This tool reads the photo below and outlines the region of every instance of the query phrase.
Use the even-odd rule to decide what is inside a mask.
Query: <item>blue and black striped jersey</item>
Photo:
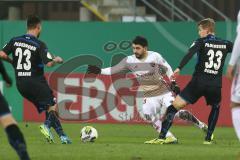
[[[232,42],[225,40],[219,38],[213,35],[209,34],[209,35],[203,38],[200,38],[193,42],[193,43],[189,49],[188,52],[182,60],[178,68],[182,69],[191,58],[194,54],[197,54],[197,61],[195,66],[195,70],[193,76],[198,79],[199,82],[202,83],[214,86],[221,86],[222,80],[222,75],[224,63],[228,53],[232,52],[233,44]]]
[[[31,35],[27,34],[21,36],[12,38],[3,48],[4,52],[9,55],[12,54],[13,62],[13,66],[15,70],[15,71],[16,78],[25,77],[32,77],[43,76],[44,74],[44,64],[46,64],[51,61],[52,61],[53,57],[51,55],[48,51],[48,49],[44,42],[43,42],[39,40],[35,37]]]

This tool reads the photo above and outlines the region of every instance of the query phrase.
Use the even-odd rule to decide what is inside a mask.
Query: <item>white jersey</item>
[[[238,17],[238,21],[237,30],[237,34],[234,44],[232,54],[230,59],[229,64],[230,65],[234,66],[240,63],[239,60],[240,62],[240,12],[239,10]]]
[[[164,93],[169,92],[169,88],[165,80],[164,81],[164,76],[170,78],[170,77],[173,73],[172,69],[168,63],[166,61],[159,53],[151,51],[147,51],[147,56],[144,60],[140,60],[134,55],[129,56],[123,59],[120,63],[115,66],[107,68],[105,68],[101,70],[101,74],[109,75],[117,73],[123,70],[127,70],[127,69],[133,72],[133,73],[136,77],[140,86],[140,90],[144,91],[144,95],[145,97],[162,95]]]
[[[237,32],[240,33],[240,11],[239,11],[237,19],[238,23],[237,28]]]
[[[232,54],[229,63],[229,65],[231,65],[235,67],[235,75],[232,83],[231,94],[231,101],[236,103],[240,103],[240,12],[239,10],[238,17],[237,35],[235,42],[234,43]]]

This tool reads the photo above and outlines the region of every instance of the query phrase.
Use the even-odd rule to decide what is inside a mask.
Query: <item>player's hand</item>
[[[234,74],[234,67],[230,65],[229,65],[227,69],[227,71],[226,75],[228,79],[232,81]]]
[[[176,81],[172,81],[170,85],[170,88],[176,95],[180,93],[180,88],[177,84]]]
[[[171,80],[175,80],[179,75],[180,73],[180,69],[178,67],[173,73],[172,77],[171,75]]]
[[[54,58],[54,62],[59,63],[63,63],[63,59],[61,57],[57,56],[55,57]]]
[[[101,73],[101,69],[98,67],[94,65],[88,65],[87,72],[87,74],[92,74],[90,73],[95,74],[100,74]]]

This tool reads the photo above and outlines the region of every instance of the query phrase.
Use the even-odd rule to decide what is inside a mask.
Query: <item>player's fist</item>
[[[87,74],[92,74],[90,73],[95,74],[100,74],[101,73],[101,69],[98,67],[94,65],[88,65],[87,72]]]
[[[63,59],[61,57],[57,56],[55,58],[54,56],[54,61],[57,63],[63,63]]]

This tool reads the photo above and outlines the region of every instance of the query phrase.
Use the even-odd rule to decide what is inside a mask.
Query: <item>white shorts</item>
[[[158,96],[154,97],[150,97],[144,98],[142,109],[143,114],[145,115],[149,115],[151,118],[155,117],[156,118],[162,118],[165,114],[168,106],[170,106],[175,98],[173,94],[170,92],[166,92],[168,93]]]
[[[240,103],[240,73],[238,72],[234,78],[232,82],[231,93],[231,101],[236,103]],[[240,71],[240,68],[239,69]]]

